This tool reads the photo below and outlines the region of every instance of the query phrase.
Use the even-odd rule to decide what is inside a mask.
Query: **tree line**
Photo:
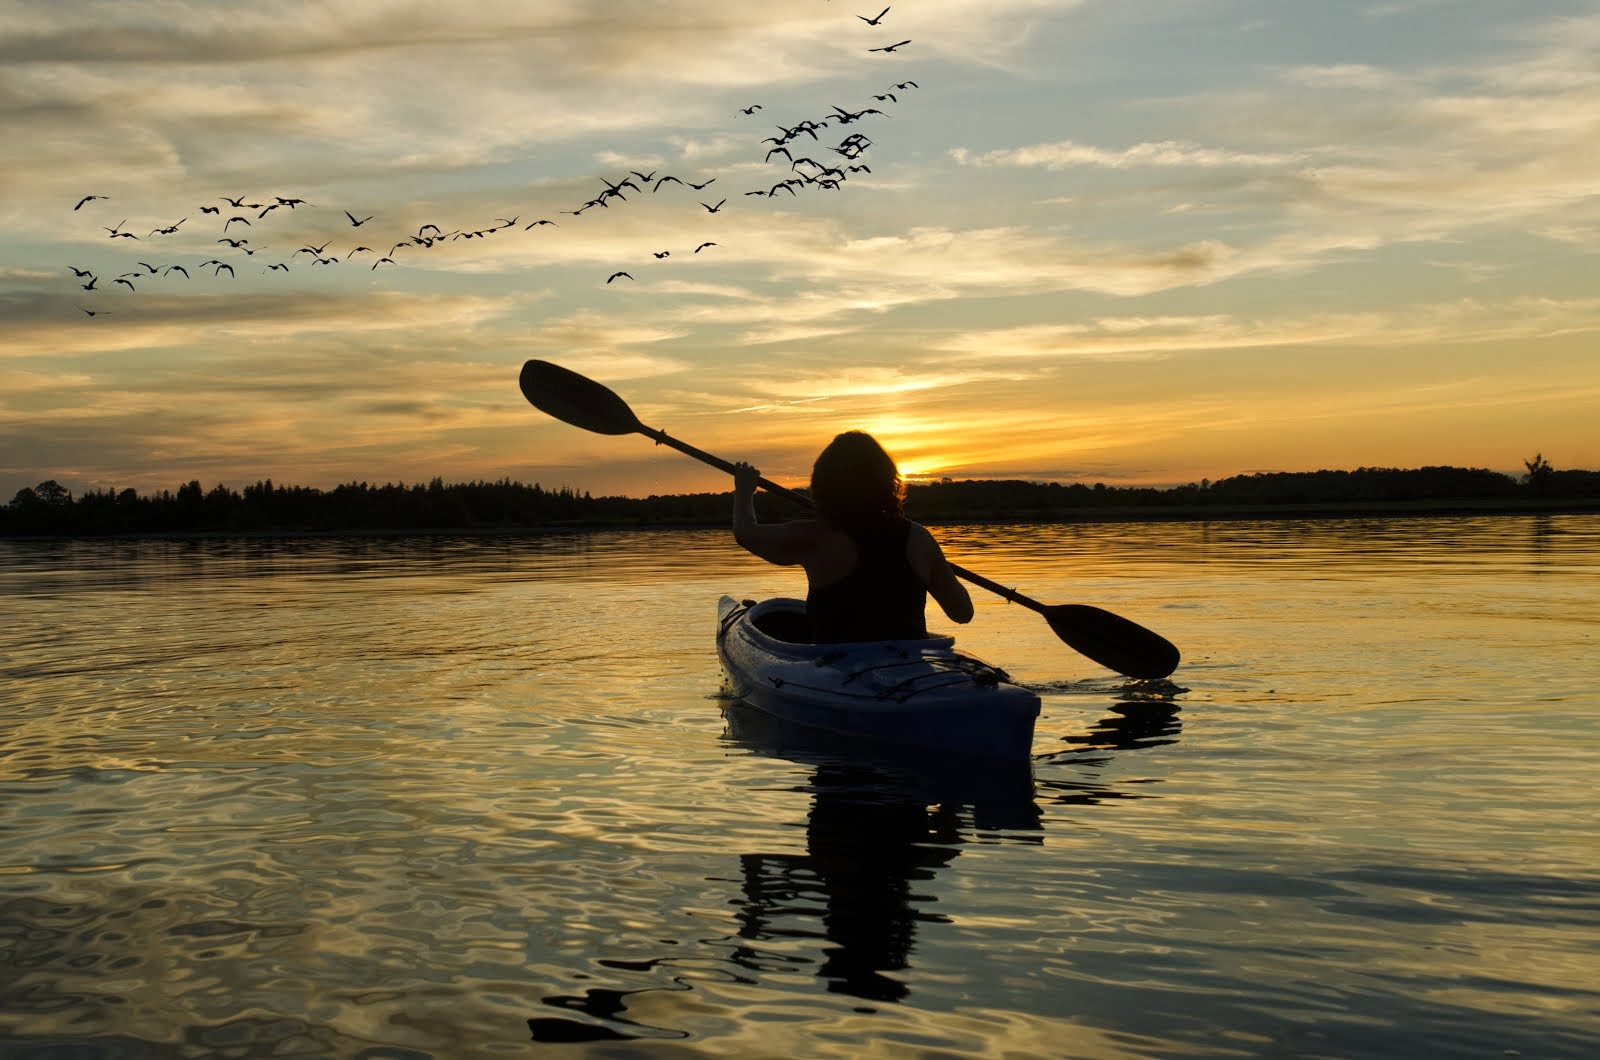
[[[645,497],[596,496],[564,486],[554,490],[504,479],[448,484],[436,477],[426,484],[343,484],[328,490],[259,481],[240,490],[190,481],[174,491],[92,490],[76,496],[53,480],[20,490],[0,511],[0,536],[70,536],[206,533],[472,531],[591,526],[715,526],[727,522],[731,505],[728,492]],[[1416,506],[1446,508],[1451,506],[1600,505],[1600,472],[1553,469],[1541,455],[1525,463],[1525,476],[1455,466],[1255,473],[1167,488],[1033,482],[1020,480],[946,480],[908,485],[905,510],[918,521],[1049,521],[1100,517],[1195,517],[1247,510]],[[802,511],[793,501],[762,493],[762,518],[784,518]]]

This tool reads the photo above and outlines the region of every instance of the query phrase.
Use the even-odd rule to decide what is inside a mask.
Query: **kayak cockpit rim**
[[[795,598],[779,597],[758,601],[747,599],[737,600],[725,594],[718,603],[719,624],[724,631],[739,618],[748,614],[748,623],[753,630],[776,644],[808,648],[845,649],[853,644],[894,644],[913,651],[920,649],[948,650],[954,647],[954,637],[950,635],[931,635],[925,638],[878,641],[847,642],[818,645],[810,639],[804,601]]]

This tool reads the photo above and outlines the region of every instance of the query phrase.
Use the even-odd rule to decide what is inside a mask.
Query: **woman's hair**
[[[904,485],[896,463],[871,435],[858,429],[838,434],[821,453],[814,464],[810,486],[811,498],[823,520],[837,529],[848,530],[903,515]]]

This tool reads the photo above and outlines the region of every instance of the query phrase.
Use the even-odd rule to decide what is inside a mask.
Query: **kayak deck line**
[[[810,685],[792,681],[773,675],[768,678],[776,689],[782,689],[786,687],[863,699],[901,703],[907,702],[919,693],[935,691],[940,688],[969,684],[967,680],[961,677],[901,693],[897,690],[909,683],[922,680],[933,675],[920,673],[892,688],[873,693],[860,693],[819,685]],[[859,677],[862,671],[848,674],[840,684],[848,683]]]

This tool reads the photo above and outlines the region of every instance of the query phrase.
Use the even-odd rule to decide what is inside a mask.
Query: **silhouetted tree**
[[[1547,491],[1554,469],[1539,452],[1532,460],[1523,461],[1527,471],[1524,481],[1536,496],[1543,496]]]

